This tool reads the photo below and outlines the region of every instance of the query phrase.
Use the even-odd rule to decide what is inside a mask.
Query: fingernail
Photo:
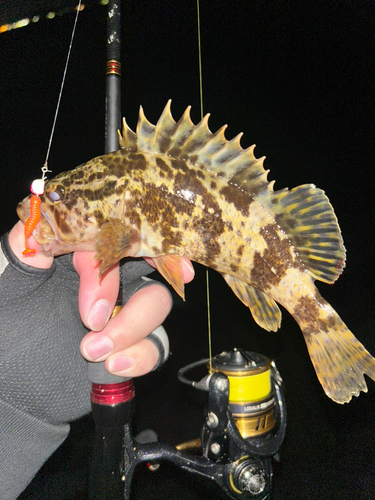
[[[89,315],[87,320],[89,328],[94,331],[98,331],[104,328],[108,321],[111,314],[111,310],[109,301],[105,299],[99,299],[94,305]]]
[[[180,262],[182,263],[182,267],[184,268],[190,273],[194,276],[195,274],[195,270],[192,264],[189,260],[184,260],[184,259]]]
[[[91,340],[83,347],[84,357],[92,361],[96,361],[111,352],[114,346],[112,341],[107,337],[99,337]]]
[[[122,357],[118,357],[116,358],[110,363],[109,368],[111,372],[112,373],[116,373],[124,371],[129,369],[133,366],[134,362],[132,358],[124,356]]]

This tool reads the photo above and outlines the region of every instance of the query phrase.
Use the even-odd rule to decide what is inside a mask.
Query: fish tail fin
[[[329,318],[325,324],[320,323],[320,329],[313,331],[311,325],[302,329],[311,359],[320,382],[327,396],[336,402],[342,404],[351,400],[352,396],[358,396],[361,391],[367,392],[367,387],[363,374],[367,375],[375,381],[375,360],[371,355],[347,327],[335,311],[331,308]]]

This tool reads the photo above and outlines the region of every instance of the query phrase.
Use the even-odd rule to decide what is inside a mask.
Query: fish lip
[[[56,230],[55,226],[52,219],[47,212],[41,210],[42,217],[40,221],[37,225],[33,232],[33,236],[38,242],[43,253],[48,256],[55,256],[54,248],[58,242]],[[48,225],[50,232],[46,234],[46,224]]]
[[[47,212],[41,211],[41,213],[46,221],[49,225],[50,226],[55,237],[56,240],[56,234],[57,234],[55,225],[54,225],[53,221]]]

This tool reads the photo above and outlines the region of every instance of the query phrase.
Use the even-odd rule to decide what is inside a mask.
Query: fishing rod
[[[124,444],[130,432],[129,427],[134,411],[134,388],[132,379],[113,375],[106,371],[105,362],[88,362],[89,378],[92,383],[91,398],[92,413],[95,424],[95,433],[89,479],[89,500],[118,500],[124,498],[123,493],[124,472],[125,466]],[[110,0],[108,4],[107,25],[106,84],[105,130],[105,154],[119,149],[118,138],[118,131],[121,125],[121,0]],[[169,348],[168,339],[162,325],[148,336],[154,343],[159,351],[159,357],[163,362],[168,356]],[[119,313],[123,304],[121,274],[120,267],[120,282],[117,300],[111,318]],[[146,431],[136,439],[148,442],[158,439],[154,431]]]
[[[134,409],[134,392],[132,379],[110,375],[105,368],[104,362],[95,363],[89,362],[89,378],[92,383],[91,396],[92,413],[95,424],[95,433],[89,479],[89,498],[101,500],[119,500],[123,498],[122,491],[124,425],[131,420]],[[121,120],[121,0],[110,0],[108,4],[107,19],[106,89],[105,114],[105,154],[119,149],[117,132],[120,128]],[[122,286],[120,278],[119,292],[112,317],[119,313],[122,306]]]
[[[146,462],[150,470],[157,470],[161,461],[167,461],[191,473],[215,481],[231,500],[269,500],[271,494],[272,472],[271,458],[277,458],[286,431],[286,411],[282,380],[276,366],[267,358],[259,354],[235,348],[231,351],[196,362],[180,369],[178,377],[181,382],[207,392],[207,406],[199,439],[173,446],[160,443],[154,430],[147,430],[134,437],[132,433],[131,422],[134,411],[135,393],[132,379],[111,375],[106,371],[104,363],[89,363],[89,376],[92,383],[91,399],[93,416],[96,428],[90,471],[89,490],[89,500],[130,500],[133,473],[139,464]],[[110,0],[108,7],[107,34],[106,99],[105,153],[118,149],[117,131],[121,122],[121,6],[119,0]],[[209,373],[199,381],[188,379],[188,372],[199,367],[206,367]],[[122,309],[122,289],[120,280],[120,290],[112,317]],[[191,453],[194,448],[198,453]]]

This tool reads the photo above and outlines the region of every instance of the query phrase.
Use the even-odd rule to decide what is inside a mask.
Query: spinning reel
[[[217,355],[212,361],[212,373],[197,382],[187,378],[186,374],[194,368],[207,365],[209,360],[204,359],[180,369],[178,376],[181,382],[208,392],[208,401],[200,439],[174,446],[158,443],[156,434],[152,431],[145,431],[134,439],[130,426],[134,397],[132,379],[118,384],[93,384],[92,400],[93,413],[97,428],[96,461],[94,454],[90,499],[129,499],[133,473],[138,464],[146,462],[156,469],[161,460],[166,460],[187,471],[214,480],[231,500],[269,500],[271,493],[272,471],[271,458],[278,459],[278,453],[285,435],[286,425],[286,411],[282,380],[275,364],[263,355],[237,349]],[[103,467],[103,450],[105,436],[107,449],[104,454],[108,454],[108,443],[117,441],[117,459],[112,457],[109,467]],[[117,475],[116,491],[112,496],[107,492],[114,487],[107,482],[113,481]],[[186,450],[200,447],[200,454],[193,454]],[[122,439],[119,439],[118,431],[122,433]]]
[[[285,436],[286,424],[286,411],[281,378],[275,364],[263,355],[238,349],[216,355],[211,364],[212,373],[198,382],[187,379],[185,374],[192,369],[202,365],[208,365],[208,360],[202,360],[180,369],[178,376],[180,381],[202,390],[208,390],[208,405],[201,435],[201,445],[202,455],[217,465],[224,465],[224,470],[222,484],[215,478],[231,499],[244,499],[269,500],[271,491],[272,470],[271,457],[278,459],[278,452]]]

